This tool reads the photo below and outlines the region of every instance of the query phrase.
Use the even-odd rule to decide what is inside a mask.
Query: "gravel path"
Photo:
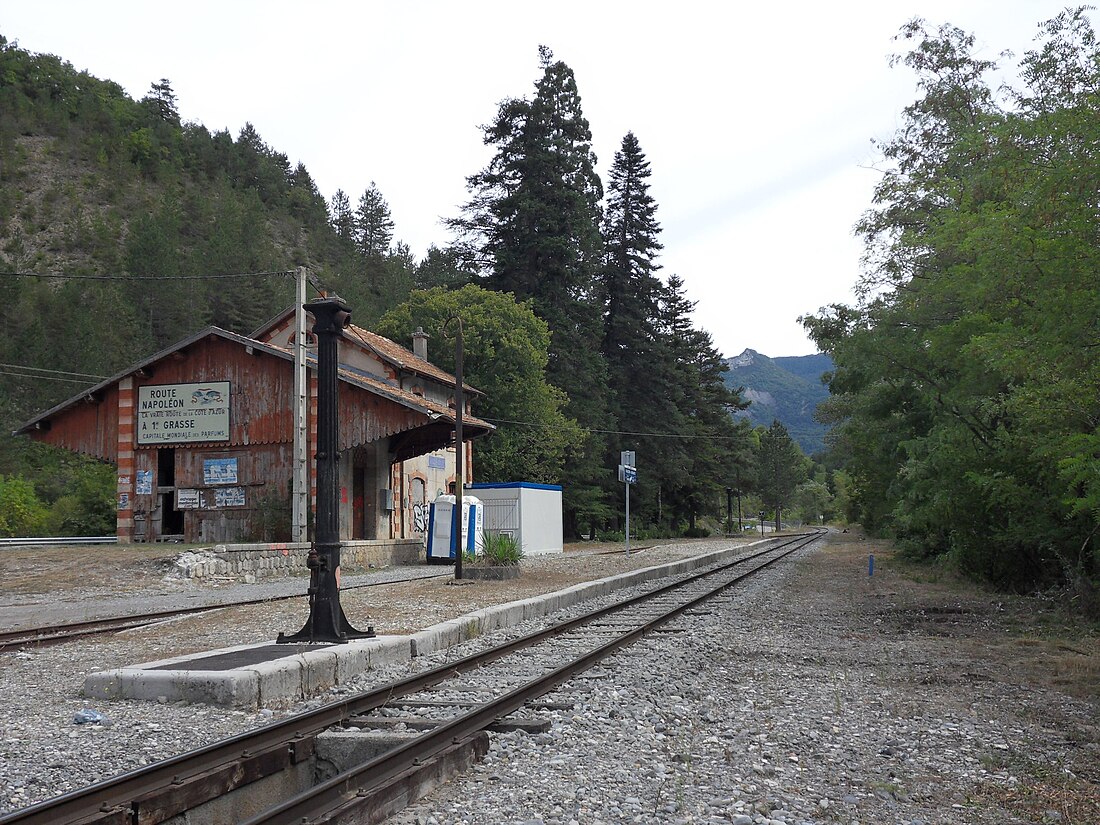
[[[1100,709],[1096,687],[1075,698],[1048,676],[1056,663],[1041,646],[1020,644],[1014,609],[995,597],[915,583],[880,555],[873,580],[866,576],[866,543],[834,543],[802,556],[796,565],[762,575],[722,603],[681,620],[547,698],[572,704],[572,710],[551,712],[552,730],[539,736],[494,735],[486,762],[390,820],[391,825],[666,823],[812,823],[1006,825],[1032,822],[1095,825],[1100,819]],[[301,606],[279,604],[220,612],[87,643],[0,656],[6,699],[0,707],[0,811],[10,810],[78,785],[268,722],[299,708],[266,708],[254,713],[194,705],[113,702],[98,706],[111,724],[73,725],[73,715],[85,706],[78,694],[84,671],[262,638],[301,622]],[[502,597],[500,584],[451,587],[434,580],[388,587],[386,606],[371,587],[372,621],[378,627],[424,626]],[[514,597],[567,585],[569,578],[607,576],[628,564],[619,556],[526,560]],[[702,551],[698,543],[662,548],[647,564]],[[1096,639],[1076,640],[1087,682]],[[404,667],[373,673],[360,684],[404,675]],[[343,687],[309,706],[347,692]]]
[[[68,590],[46,597],[17,597],[6,603],[0,602],[0,628],[9,630],[122,616],[143,611],[167,611],[200,607],[216,608],[235,601],[269,599],[302,594],[309,584],[306,575],[263,579],[247,584],[230,580],[199,581],[181,578],[169,574],[154,586],[140,588],[121,598],[105,587]],[[377,583],[439,576],[443,571],[437,566],[420,565],[416,566],[387,568],[364,574],[343,576],[343,587],[353,587],[366,583]]]
[[[755,824],[894,823],[901,825],[1006,825],[1030,822],[1095,824],[1100,821],[1100,753],[1097,699],[1077,699],[1015,679],[1012,662],[984,658],[969,647],[969,627],[945,632],[941,622],[899,623],[889,617],[907,609],[911,595],[894,590],[906,584],[880,566],[875,579],[867,579],[865,553],[822,551],[805,556],[796,568],[766,573],[710,613],[687,617],[546,699],[573,703],[573,711],[552,713],[552,731],[533,737],[516,734],[493,736],[489,757],[471,772],[388,821],[391,825],[669,823]],[[925,615],[973,616],[978,606],[952,603],[958,614],[925,611]],[[1004,632],[981,618],[982,634]]]
[[[279,631],[297,631],[309,613],[304,598],[236,608],[218,608],[141,628],[50,647],[0,654],[0,680],[5,694],[0,706],[0,814],[235,734],[295,712],[293,705],[250,712],[194,704],[129,701],[98,702],[91,706],[79,695],[87,672],[238,645],[272,640]],[[354,625],[372,624],[378,633],[408,633],[488,605],[561,589],[575,583],[718,549],[724,542],[681,542],[634,554],[596,555],[573,553],[524,559],[524,577],[508,582],[472,582],[456,587],[452,578],[429,578],[343,592],[341,602]],[[179,603],[215,603],[306,590],[307,578],[264,580],[254,584],[204,584],[146,576],[130,589],[125,600],[113,595],[112,579],[119,571],[84,577],[48,595],[10,600],[3,627],[10,628],[146,610],[167,609]],[[425,565],[409,568],[391,568],[343,577],[345,585],[438,575],[443,568]],[[106,715],[107,724],[74,724],[75,715],[88,708]],[[371,672],[374,680],[397,679],[404,671]],[[17,572],[6,580],[18,585]]]

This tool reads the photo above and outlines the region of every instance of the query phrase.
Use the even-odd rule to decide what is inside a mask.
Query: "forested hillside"
[[[77,71],[57,57],[27,53],[0,37],[0,247],[4,271],[0,299],[7,334],[0,344],[0,362],[89,375],[105,375],[210,323],[245,333],[290,303],[294,292],[285,271],[302,264],[359,307],[383,309],[412,284],[412,263],[402,249],[359,249],[355,237],[342,238],[306,168],[268,146],[248,124],[236,138],[180,119],[170,82],[162,80],[140,101],[131,100],[118,85]],[[7,424],[75,391],[73,383],[35,379],[4,381],[0,413]]]
[[[819,453],[824,449],[827,428],[814,418],[817,405],[828,397],[828,391],[821,378],[832,369],[831,359],[824,355],[794,356],[770,358],[750,349],[736,357],[727,359],[729,371],[726,375],[726,382],[733,390],[743,386],[743,395],[749,406],[739,414],[757,426],[768,427],[775,420],[780,421],[805,454],[812,455]]]
[[[673,532],[718,509],[723,491],[746,465],[755,439],[729,413],[742,404],[723,382],[725,366],[708,333],[695,327],[680,278],[659,276],[660,227],[648,186],[649,166],[637,136],[627,134],[613,163],[606,192],[598,173],[574,72],[543,48],[533,95],[504,101],[483,136],[496,155],[487,168],[469,175],[470,202],[450,223],[454,234],[418,259],[400,240],[383,194],[372,185],[356,199],[340,190],[326,203],[303,164],[294,165],[247,124],[236,137],[181,118],[170,80],[161,80],[135,101],[116,84],[78,71],[59,57],[29,53],[0,36],[0,306],[6,334],[0,345],[0,425],[6,430],[107,375],[209,324],[246,334],[294,300],[290,271],[305,265],[316,285],[341,294],[362,326],[377,326],[390,309],[400,318],[428,318],[439,306],[461,314],[471,340],[507,346],[503,320],[516,317],[529,336],[516,367],[531,384],[494,383],[499,434],[478,445],[485,466],[564,484],[568,531],[613,525],[619,517],[618,452],[637,449],[641,476],[633,503],[634,519]],[[0,439],[0,480],[30,479],[42,505],[54,506],[73,463],[6,436]],[[431,357],[449,368],[447,346],[433,346]],[[537,401],[504,396],[538,386]],[[508,307],[470,289],[490,290],[507,298]],[[488,112],[470,112],[470,124],[487,121]],[[10,521],[0,531],[22,530]],[[482,361],[491,368],[492,346]]]

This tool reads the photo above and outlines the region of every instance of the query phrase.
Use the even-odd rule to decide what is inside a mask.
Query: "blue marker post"
[[[868,575],[873,577],[874,571],[874,557],[873,553],[869,554],[868,567]]]

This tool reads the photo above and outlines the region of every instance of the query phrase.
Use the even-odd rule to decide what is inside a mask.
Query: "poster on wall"
[[[136,473],[136,486],[135,491],[136,495],[150,495],[153,493],[152,478],[153,474],[152,470],[138,470]]]
[[[202,506],[201,492],[197,489],[178,489],[176,492],[176,510],[194,509],[198,509]]]
[[[245,495],[244,488],[238,487],[229,487],[215,489],[215,505],[218,507],[243,507],[245,504]]]
[[[204,459],[203,464],[204,483],[208,485],[231,484],[238,484],[238,469],[237,458]]]
[[[148,385],[139,387],[135,422],[138,444],[186,443],[191,442],[228,441],[230,436],[230,418],[229,413],[230,381],[216,381],[203,383]]]

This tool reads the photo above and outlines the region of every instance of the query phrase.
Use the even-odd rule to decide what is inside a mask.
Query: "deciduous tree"
[[[421,326],[430,337],[429,360],[446,370],[454,372],[455,341],[444,336],[444,326],[453,318],[462,318],[464,346],[464,380],[485,394],[474,401],[474,414],[495,423],[499,430],[477,444],[474,471],[478,481],[525,481],[561,484],[566,456],[583,436],[575,421],[563,414],[565,396],[545,380],[550,335],[546,324],[534,314],[528,304],[516,302],[511,296],[468,285],[454,291],[438,288],[413,292],[407,301],[388,312],[377,325],[378,332],[405,344],[414,330]]]
[[[872,206],[857,227],[868,248],[861,306],[829,308],[805,320],[815,340],[838,364],[830,384],[834,399],[827,407],[847,454],[851,502],[865,521],[889,530],[916,554],[951,557],[963,570],[1008,589],[1070,584],[1082,603],[1100,608],[1096,587],[1100,581],[1100,435],[1099,287],[1100,237],[1100,121],[1095,117],[1100,84],[1100,52],[1085,10],[1067,11],[1042,27],[1039,45],[1020,61],[1022,87],[996,96],[985,79],[994,64],[972,56],[974,38],[948,25],[932,32],[919,20],[905,26],[901,36],[915,45],[902,60],[917,72],[922,98],[906,109],[899,133],[883,147],[885,169]]]

